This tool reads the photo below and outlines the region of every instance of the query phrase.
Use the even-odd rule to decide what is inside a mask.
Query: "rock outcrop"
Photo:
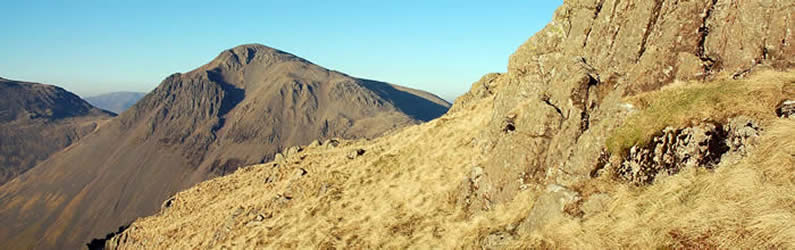
[[[484,155],[489,159],[481,166],[486,174],[483,183],[493,186],[487,195],[494,204],[512,200],[522,185],[573,184],[588,176],[600,155],[607,136],[630,112],[621,106],[621,97],[658,89],[676,81],[740,78],[759,68],[788,69],[795,65],[795,45],[792,30],[795,26],[791,3],[784,1],[668,1],[572,0],[564,2],[548,25],[520,47],[510,58],[507,74],[487,75],[462,99],[457,101],[454,110],[476,98],[492,98],[494,104],[489,125],[480,140]],[[523,183],[504,180],[523,178]]]
[[[622,178],[636,184],[650,184],[658,174],[663,174],[673,175],[685,168],[701,167],[712,168],[725,159],[735,160],[747,154],[749,148],[753,147],[761,133],[759,125],[752,119],[745,117],[738,117],[730,120],[725,124],[705,122],[693,127],[678,129],[669,127],[663,130],[661,135],[653,138],[649,145],[632,147],[628,155],[616,169],[616,173]]]
[[[275,154],[286,149],[289,157],[301,150],[292,146],[308,144],[314,140],[332,138],[372,138],[397,128],[416,124],[438,117],[447,111],[449,103],[428,93],[382,82],[356,78],[320,67],[294,55],[261,45],[252,44],[240,46],[224,51],[211,62],[190,72],[173,74],[131,108],[70,149],[41,163],[16,181],[0,188],[0,248],[8,249],[31,248],[43,249],[80,247],[94,238],[100,238],[139,217],[152,214],[158,210],[163,201],[178,191],[210,178],[230,174],[239,167],[273,160]]]
[[[790,118],[791,118],[795,117],[795,100],[788,100],[783,102],[782,102],[777,109],[777,113],[779,117]]]

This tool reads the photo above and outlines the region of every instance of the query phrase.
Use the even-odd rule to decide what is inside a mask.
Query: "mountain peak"
[[[264,50],[278,50],[273,48],[262,44],[256,43],[248,43],[250,44],[245,44],[239,45],[235,47],[231,48],[231,50],[244,49]]]
[[[75,248],[94,237],[100,237],[137,217],[152,214],[159,209],[162,201],[181,189],[210,178],[234,172],[238,167],[271,161],[278,152],[291,147],[334,138],[372,138],[390,131],[441,116],[450,105],[432,94],[380,82],[355,78],[320,67],[291,54],[258,44],[246,44],[222,51],[213,61],[188,73],[170,75],[154,90],[117,118],[107,122],[78,144],[25,173],[24,179],[13,186],[0,186],[0,223],[30,230],[0,229],[0,249],[28,248],[26,244],[33,244],[38,248]],[[20,207],[3,198],[12,196],[17,200],[31,200],[31,209]],[[62,198],[51,203],[38,198],[38,192]],[[84,209],[60,212],[67,203]],[[37,241],[50,238],[58,239],[54,241]],[[59,210],[45,210],[56,206]]]
[[[220,67],[230,69],[252,64],[259,65],[268,65],[281,62],[298,60],[308,63],[308,61],[289,53],[260,44],[253,43],[255,44],[244,44],[223,51],[214,59],[210,63],[198,69],[205,70],[211,70]]]
[[[232,53],[237,55],[241,55],[253,57],[257,57],[259,55],[269,55],[290,54],[261,44],[254,43],[252,44],[245,44],[234,47],[221,53]]]

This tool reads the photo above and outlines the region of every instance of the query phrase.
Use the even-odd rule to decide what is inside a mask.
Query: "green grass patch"
[[[778,72],[763,72],[755,75],[745,80],[723,80],[706,83],[700,82],[676,83],[658,90],[627,98],[626,101],[634,105],[637,111],[615,130],[606,142],[609,153],[623,155],[634,145],[647,145],[653,137],[667,127],[682,128],[704,121],[725,122],[728,118],[743,115],[763,120],[775,118],[775,107],[783,99],[792,98],[792,94],[785,90],[795,85],[795,74]]]

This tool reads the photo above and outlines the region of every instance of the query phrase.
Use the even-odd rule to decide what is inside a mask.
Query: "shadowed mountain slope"
[[[291,146],[308,144],[314,140],[336,137],[349,138],[372,138],[393,129],[414,124],[442,115],[450,104],[430,94],[415,95],[416,91],[379,82],[354,78],[338,72],[328,70],[293,55],[260,45],[253,44],[240,46],[223,52],[211,62],[190,72],[170,75],[154,90],[129,109],[78,144],[40,164],[33,170],[0,188],[0,230],[0,248],[76,248],[139,217],[156,212],[162,201],[180,190],[212,177],[230,173],[240,166],[270,161],[275,154]]]
[[[94,130],[103,120],[111,118],[112,114],[97,109],[75,95],[63,89],[49,85],[9,80],[0,78],[0,133],[0,185],[23,173],[52,154],[76,142],[81,138]]]

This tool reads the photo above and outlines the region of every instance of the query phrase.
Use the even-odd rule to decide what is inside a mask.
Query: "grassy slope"
[[[583,221],[562,221],[548,225],[547,229],[512,243],[517,247],[533,247],[551,245],[575,248],[604,248],[608,247],[645,248],[718,248],[753,249],[766,248],[791,249],[795,247],[795,177],[792,173],[795,169],[795,120],[774,120],[768,127],[761,140],[761,144],[750,157],[737,164],[721,166],[714,171],[699,169],[688,169],[679,174],[656,181],[654,185],[640,188],[620,184],[612,193],[614,200],[610,202],[606,211],[588,216]],[[616,185],[608,182],[603,182],[595,185]]]
[[[611,195],[603,210],[550,223],[545,229],[526,233],[514,230],[532,208],[537,194],[530,189],[523,191],[511,202],[501,204],[489,210],[473,213],[462,208],[460,195],[469,185],[468,178],[476,165],[484,159],[475,143],[479,130],[489,119],[492,102],[487,98],[436,120],[370,141],[345,142],[338,149],[310,148],[279,165],[265,164],[242,169],[232,175],[210,180],[178,194],[172,207],[157,215],[138,220],[127,233],[128,240],[137,242],[128,248],[238,248],[243,246],[261,248],[314,248],[337,247],[360,248],[477,248],[488,246],[515,248],[680,248],[726,247],[739,248],[795,248],[795,174],[795,122],[764,115],[764,133],[756,150],[738,164],[721,166],[715,170],[687,169],[675,176],[659,178],[652,186],[640,187],[618,182],[607,175],[588,180],[575,188],[586,198],[597,192]],[[711,105],[735,105],[742,110],[756,110],[748,103],[758,103],[757,95],[736,101],[713,98],[709,95],[744,97],[730,93],[699,90],[701,101],[685,105],[689,111],[698,108],[707,112],[685,112],[695,119],[700,115],[713,115]],[[742,82],[750,85],[751,93],[756,89],[767,91],[769,85],[781,90],[791,86],[793,73],[765,73]],[[670,91],[687,91],[693,88],[709,88],[717,83],[696,86],[692,84],[669,88],[635,98],[639,100],[669,96]],[[346,157],[350,152],[360,148],[367,150],[364,156],[351,160]],[[646,116],[649,109],[641,108],[637,116]],[[495,245],[489,237],[495,235],[502,241]],[[659,123],[648,128],[662,128]]]

